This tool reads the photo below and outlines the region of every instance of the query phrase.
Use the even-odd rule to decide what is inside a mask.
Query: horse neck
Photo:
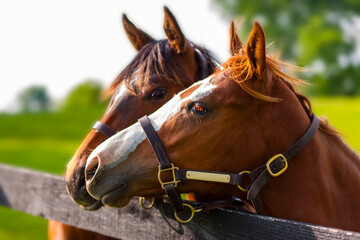
[[[318,131],[313,139],[299,154],[289,161],[289,166],[285,173],[278,177],[271,179],[260,193],[264,206],[263,214],[323,225],[343,228],[351,230],[359,230],[354,228],[352,221],[356,222],[356,216],[360,213],[358,188],[360,190],[360,162],[359,157],[344,144],[339,137],[332,136],[322,131]],[[276,113],[283,116],[286,119],[280,123],[281,127],[276,129],[282,129],[271,135],[268,139],[269,155],[283,152],[304,134],[310,123],[309,118],[300,103],[293,99],[284,103],[283,112]],[[295,106],[289,107],[289,104],[295,104]],[[342,211],[336,211],[340,206]]]

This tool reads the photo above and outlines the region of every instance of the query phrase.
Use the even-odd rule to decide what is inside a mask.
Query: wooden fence
[[[137,199],[133,199],[126,208],[117,209],[102,208],[98,211],[90,212],[83,210],[71,200],[65,188],[65,180],[61,177],[34,171],[0,164],[0,204],[13,209],[44,218],[57,220],[66,224],[93,231],[110,236],[123,239],[327,239],[360,239],[360,233],[346,231],[293,221],[258,215],[248,214],[222,209],[197,214],[189,224],[179,224],[173,217],[173,212],[169,204],[162,202],[157,202],[154,209],[144,210],[139,205]]]

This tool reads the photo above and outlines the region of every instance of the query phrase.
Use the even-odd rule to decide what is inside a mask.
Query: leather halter
[[[175,168],[170,162],[167,156],[164,148],[150,121],[146,115],[138,120],[146,135],[159,163],[159,167],[158,178],[162,187],[165,191],[169,198],[170,202],[174,209],[177,214],[182,214],[185,210],[182,200],[180,196],[175,189],[177,185],[178,181],[174,178],[173,181],[163,183],[161,179],[161,173],[165,171],[171,171],[174,177],[174,171],[179,168]]]
[[[180,169],[176,167],[169,161],[164,148],[150,121],[147,116],[141,117],[138,121],[143,129],[159,163],[158,180],[168,196],[169,200],[175,211],[175,217],[184,212],[184,203],[175,189],[177,185],[180,181],[189,180],[205,181],[235,185],[242,191],[248,191],[247,200],[251,201],[257,213],[262,211],[262,203],[259,194],[260,191],[272,177],[276,177],[282,174],[287,169],[289,160],[290,160],[306,147],[308,143],[312,140],[319,127],[319,120],[314,114],[310,125],[302,137],[297,140],[291,147],[281,154],[278,154],[269,159],[266,164],[252,171],[244,171],[238,174],[232,173]],[[252,181],[245,189],[242,186],[243,175],[247,173]],[[163,182],[161,175],[166,171],[171,172],[173,179],[167,182]]]
[[[109,127],[109,126],[104,123],[100,121],[98,121],[93,125],[92,129],[94,129],[100,132],[106,136],[108,138],[114,135],[116,132]]]

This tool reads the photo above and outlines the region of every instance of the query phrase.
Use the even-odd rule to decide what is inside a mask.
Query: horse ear
[[[257,75],[257,77],[261,77],[261,76],[264,71],[266,64],[266,44],[264,31],[258,22],[255,22],[246,47],[246,52],[247,56],[252,63],[255,68],[255,72]]]
[[[182,53],[185,49],[186,40],[174,16],[170,10],[165,6],[164,5],[164,10],[165,14],[164,19],[164,30],[170,44],[171,48],[175,50],[178,54]]]
[[[154,39],[149,35],[143,31],[139,29],[127,18],[126,14],[123,14],[122,16],[122,20],[125,31],[130,41],[136,50],[138,51],[143,47],[150,42],[154,41]]]
[[[232,56],[233,56],[238,53],[242,49],[243,45],[236,31],[235,25],[233,21],[231,21],[230,26],[230,52]]]

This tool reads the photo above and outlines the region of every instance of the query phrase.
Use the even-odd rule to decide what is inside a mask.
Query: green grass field
[[[59,175],[65,172],[66,164],[90,129],[95,120],[102,116],[103,109],[97,110],[90,112],[77,112],[76,114],[62,113],[54,114],[48,113],[32,115],[0,115],[0,162],[8,164],[30,168],[48,172]],[[21,239],[22,240],[35,239],[47,239],[47,220],[22,213],[13,211],[4,207],[0,207],[0,240]]]
[[[325,116],[328,120],[330,124],[336,128],[341,135],[343,140],[353,149],[359,154],[360,152],[360,98],[332,98],[315,98],[311,99],[313,110],[313,112],[319,116]]]
[[[66,164],[81,142],[91,127],[95,120],[101,116],[103,109],[98,109],[90,112],[78,112],[75,114],[57,113],[53,113],[30,115],[0,115],[0,162],[13,165],[36,169],[56,174],[62,174],[65,170]],[[335,126],[342,135],[344,140],[348,144],[359,153],[360,151],[360,98],[312,98],[313,111],[318,115],[325,115],[328,119],[331,125]],[[0,240],[27,239],[47,239],[47,220],[10,210],[0,206]]]

